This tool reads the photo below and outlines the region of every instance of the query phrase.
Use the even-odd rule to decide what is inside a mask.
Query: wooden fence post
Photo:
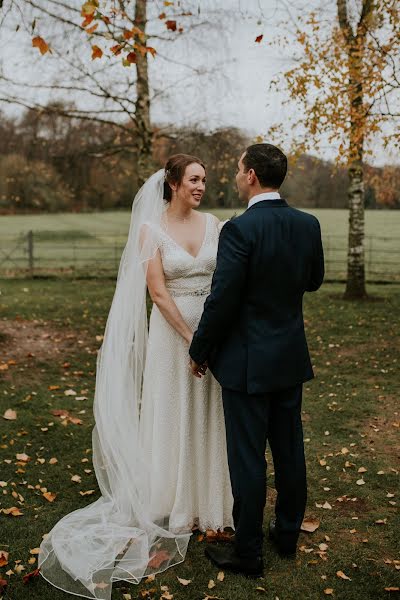
[[[30,230],[27,235],[28,249],[28,266],[30,273],[31,277],[33,277],[34,271],[34,247],[33,236],[33,232],[34,231]]]

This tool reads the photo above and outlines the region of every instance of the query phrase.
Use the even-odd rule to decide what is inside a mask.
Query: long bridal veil
[[[148,179],[134,199],[128,240],[121,259],[116,288],[105,331],[103,343],[98,355],[94,406],[95,426],[93,430],[93,463],[101,494],[98,500],[63,517],[43,540],[39,557],[39,566],[42,576],[55,586],[67,592],[83,597],[107,600],[111,598],[112,582],[121,580],[137,584],[143,577],[162,571],[184,560],[191,533],[176,534],[168,529],[168,514],[162,522],[154,523],[148,513],[150,482],[139,439],[139,410],[147,340],[146,284],[146,265],[157,249],[156,241],[149,236],[140,236],[143,223],[159,224],[165,207],[163,199],[164,172],[163,168]]]

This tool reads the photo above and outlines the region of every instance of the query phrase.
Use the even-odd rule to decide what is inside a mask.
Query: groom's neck
[[[247,199],[247,204],[254,197],[264,193],[275,192],[279,192],[279,189],[273,188],[269,188],[271,187],[265,188],[258,187],[255,189],[250,191],[249,195]]]

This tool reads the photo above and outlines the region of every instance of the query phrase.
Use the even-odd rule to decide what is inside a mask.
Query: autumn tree
[[[184,3],[162,2],[161,8],[147,0],[89,0],[76,3],[69,0],[6,0],[3,6],[2,28],[8,26],[8,31],[18,30],[11,38],[16,45],[26,46],[24,54],[31,59],[33,52],[37,53],[37,59],[41,61],[42,71],[38,80],[19,79],[4,59],[0,75],[0,102],[11,103],[35,110],[41,115],[50,110],[59,115],[86,121],[94,121],[107,125],[115,125],[115,139],[108,149],[103,149],[103,155],[121,150],[132,152],[132,164],[136,164],[139,184],[147,177],[152,168],[152,145],[154,134],[150,118],[151,92],[149,61],[158,56],[158,50],[173,46],[173,41],[190,35],[193,29],[213,24],[190,10],[197,3],[188,0]],[[55,102],[43,102],[41,98],[46,95],[58,100],[72,97],[78,99],[70,109]],[[194,81],[198,75],[194,68],[191,75]],[[159,60],[168,63],[168,57],[161,56]]]
[[[400,7],[396,0],[336,0],[335,13],[307,11],[292,21],[297,48],[296,60],[293,65],[274,80],[273,85],[288,92],[288,103],[296,105],[290,133],[299,152],[320,151],[328,144],[330,150],[335,149],[338,162],[344,164],[348,172],[348,191],[349,223],[346,298],[361,298],[366,297],[364,255],[364,164],[366,156],[373,154],[373,144],[380,141],[386,146],[399,147],[400,131],[395,119],[400,116],[400,111],[396,108],[400,95]],[[278,140],[285,133],[280,123],[272,127],[271,132]],[[278,43],[293,46],[293,38],[287,36]]]

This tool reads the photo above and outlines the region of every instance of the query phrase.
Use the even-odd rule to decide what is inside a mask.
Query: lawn
[[[251,600],[264,597],[268,600],[313,600],[332,596],[338,600],[374,600],[395,597],[400,582],[398,501],[399,435],[400,285],[370,286],[371,300],[360,303],[342,300],[343,285],[326,283],[318,293],[305,296],[305,314],[308,336],[317,378],[305,386],[303,413],[309,486],[307,516],[321,522],[315,533],[302,533],[296,561],[280,560],[265,539],[265,578],[256,581],[226,573],[223,581],[217,580],[218,570],[211,566],[203,555],[205,544],[197,533],[192,537],[186,562],[139,586],[114,585],[112,600],[159,599],[167,587],[173,600],[200,600],[208,596],[228,600]],[[9,582],[3,593],[4,600],[62,600],[69,596],[49,586],[41,577],[32,577],[24,586],[22,577],[36,568],[37,555],[31,552],[62,515],[87,504],[99,496],[91,462],[92,405],[96,355],[113,291],[111,280],[0,280],[0,402],[1,436],[0,449],[2,508],[18,507],[21,516],[0,513],[0,549],[9,553],[8,562],[0,568],[0,578]],[[269,499],[265,515],[266,523],[271,515],[274,496],[273,465],[269,469]],[[54,415],[52,410],[65,409],[83,422],[78,424]],[[7,420],[1,417],[10,408],[17,412],[17,420]],[[185,588],[177,577],[192,581]],[[79,493],[94,490],[88,497]],[[216,586],[208,588],[211,579]]]
[[[51,272],[62,269],[67,272],[81,272],[100,275],[106,271],[116,273],[129,226],[130,213],[125,211],[74,214],[66,213],[47,215],[26,215],[0,216],[0,274],[14,274],[16,269],[26,269],[28,265],[28,246],[26,235],[29,230],[33,230],[33,244],[34,266],[37,272]],[[400,237],[400,211],[381,210],[377,211],[367,210],[366,215],[366,239],[365,243],[367,276],[372,280],[391,280],[399,278],[400,249],[398,241]],[[316,215],[321,222],[328,276],[332,278],[344,278],[346,271],[348,221],[348,211],[339,209],[311,209],[307,211]],[[222,220],[228,219],[234,214],[240,214],[240,209],[211,210]]]

